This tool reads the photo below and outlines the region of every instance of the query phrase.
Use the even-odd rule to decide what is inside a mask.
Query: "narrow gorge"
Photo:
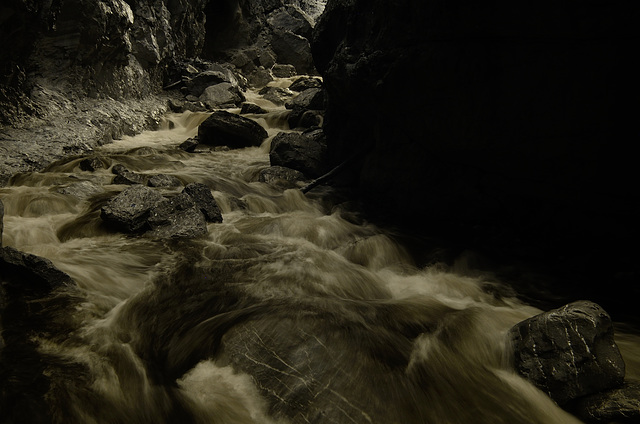
[[[0,176],[0,423],[320,423],[632,423],[640,421],[640,348],[637,252],[639,199],[632,146],[638,135],[635,99],[640,92],[632,53],[640,38],[640,6],[597,2],[524,4],[393,0],[8,0],[0,8],[0,146],[3,158]]]

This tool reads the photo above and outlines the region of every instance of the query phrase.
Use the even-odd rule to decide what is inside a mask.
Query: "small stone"
[[[198,139],[194,137],[195,138],[190,138],[186,140],[178,146],[180,149],[190,153],[193,153],[198,145]]]

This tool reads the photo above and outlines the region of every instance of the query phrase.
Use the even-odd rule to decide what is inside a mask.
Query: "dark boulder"
[[[272,29],[277,30],[287,30],[302,37],[309,39],[314,25],[312,18],[305,13],[302,9],[294,5],[287,5],[271,12],[267,17],[267,22]]]
[[[255,121],[226,111],[216,111],[203,122],[200,125],[198,129],[198,137],[201,143],[217,146],[227,146],[231,148],[240,148],[254,146],[259,146],[268,135],[267,131]]]
[[[509,338],[513,347],[514,365],[519,374],[527,379],[561,405],[577,398],[620,386],[623,381],[625,373],[625,365],[614,339],[614,332],[610,317],[599,305],[588,301],[578,301],[557,309],[537,315],[518,324],[509,331]]]
[[[91,158],[86,158],[80,161],[79,166],[81,170],[86,171],[93,172],[98,169],[103,169],[108,167],[103,159],[98,157],[89,157]]]
[[[187,193],[181,193],[171,198],[163,200],[155,205],[150,209],[147,222],[151,229],[144,235],[153,238],[194,238],[203,235],[207,233],[207,226],[203,215],[192,198]]]
[[[150,177],[146,184],[150,187],[178,187],[182,185],[182,181],[173,175],[159,174]]]
[[[145,184],[146,178],[145,176],[125,169],[120,172],[113,178],[112,183],[113,184],[128,185]]]
[[[286,78],[291,77],[297,75],[296,67],[290,64],[285,64],[279,63],[272,66],[272,72],[275,77],[282,78]]]
[[[223,82],[218,84],[206,87],[198,100],[211,109],[223,106],[235,106],[240,104],[246,100],[244,94],[240,91],[238,87],[227,82]]]
[[[207,87],[223,83],[232,83],[229,80],[227,75],[221,71],[217,70],[207,70],[196,75],[192,78],[187,80],[185,84],[190,94],[196,97],[201,96]]]
[[[301,92],[313,88],[322,88],[322,82],[319,78],[309,77],[302,77],[295,80],[288,88],[292,91]]]
[[[567,409],[579,418],[586,423],[601,423],[605,424],[614,423],[636,423],[640,422],[640,382],[636,381],[626,381],[622,387],[588,396],[579,399],[567,405]]]
[[[298,73],[312,75],[317,74],[311,52],[310,44],[308,39],[288,30],[275,29],[271,41],[271,46],[277,57],[278,63],[283,63],[293,65]]]
[[[309,177],[314,178],[318,177],[326,172],[326,143],[323,131],[320,129],[315,130],[303,133],[291,132],[281,132],[272,139],[269,157],[272,166],[280,166],[297,170]]]
[[[125,189],[101,208],[101,218],[107,223],[124,232],[137,232],[145,229],[151,208],[164,200],[163,196],[151,188],[141,185],[134,185]]]
[[[209,188],[205,185],[201,183],[189,183],[182,192],[187,194],[192,198],[196,205],[202,213],[207,222],[222,222],[223,218],[219,207]]]
[[[0,279],[3,284],[7,283],[14,289],[24,294],[31,295],[36,295],[48,293],[57,288],[64,286],[75,286],[75,283],[71,277],[54,266],[50,260],[42,257],[20,251],[12,247],[0,247]]]
[[[124,165],[120,164],[114,164],[111,169],[111,172],[116,175],[119,175],[124,172],[128,171],[126,167]]]
[[[263,98],[269,101],[278,106],[284,105],[286,101],[290,99],[293,94],[289,90],[278,87],[267,86],[269,87],[265,87],[258,92]]]
[[[192,153],[194,152],[199,143],[197,137],[193,137],[186,140],[177,147],[187,152]]]
[[[240,114],[263,114],[267,113],[267,111],[261,107],[255,104],[245,102],[244,104],[243,102],[241,109]]]
[[[320,88],[310,88],[301,92],[296,96],[289,102],[287,104],[287,108],[291,109],[298,108],[309,110],[321,110],[325,109],[324,99],[325,101],[324,91]]]

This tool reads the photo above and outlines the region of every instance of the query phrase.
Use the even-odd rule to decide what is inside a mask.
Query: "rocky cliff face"
[[[324,78],[329,97],[325,126],[334,160],[339,162],[357,152],[363,158],[352,179],[371,210],[390,223],[430,235],[449,233],[468,246],[490,248],[495,253],[555,263],[569,274],[605,262],[620,264],[625,242],[635,243],[637,236],[638,191],[633,188],[635,161],[630,155],[630,140],[638,138],[637,119],[628,107],[640,93],[637,76],[639,69],[630,53],[638,41],[638,6],[630,3],[571,2],[516,3],[503,1],[484,3],[460,1],[392,1],[330,0],[316,30],[312,45],[316,66]]]

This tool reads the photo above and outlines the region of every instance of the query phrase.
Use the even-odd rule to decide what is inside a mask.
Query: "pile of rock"
[[[181,193],[172,197],[166,197],[152,188],[138,184],[127,188],[110,200],[102,207],[100,216],[108,226],[127,233],[145,233],[146,236],[154,238],[192,238],[201,236],[207,233],[207,222],[222,222],[222,216],[219,208],[208,187],[199,183],[192,183],[187,185]]]

